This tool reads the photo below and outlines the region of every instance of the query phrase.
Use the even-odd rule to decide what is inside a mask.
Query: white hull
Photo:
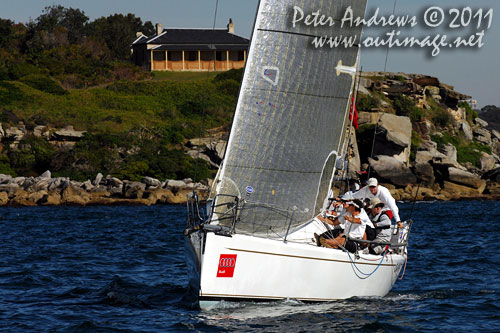
[[[305,301],[327,301],[358,296],[385,296],[391,289],[405,263],[405,257],[397,254],[388,254],[384,257],[362,254],[357,259],[356,254],[320,247],[310,244],[267,239],[236,234],[231,237],[219,236],[210,232],[206,234],[204,247],[199,262],[199,271],[191,270],[192,281],[199,281],[199,300],[218,300],[222,299],[245,300],[266,300],[295,299]],[[228,260],[220,260],[224,258],[231,258]],[[202,240],[197,244],[202,245]]]

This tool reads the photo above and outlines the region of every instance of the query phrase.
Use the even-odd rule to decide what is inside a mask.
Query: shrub
[[[214,82],[218,82],[226,80],[233,80],[238,82],[238,84],[241,82],[243,74],[243,69],[231,69],[231,70],[223,72],[219,74],[214,78]]]
[[[466,118],[470,125],[471,123],[471,126],[474,122],[474,121],[478,116],[478,112],[472,109],[468,103],[466,102],[461,102],[457,105],[460,106],[458,107],[465,108],[466,112]]]
[[[438,144],[438,148],[440,148],[447,144],[451,144],[455,146],[456,147],[458,147],[462,142],[458,137],[448,134],[450,133],[445,132],[440,135],[431,135],[431,140],[437,143]]]
[[[4,154],[0,154],[0,174],[4,174],[14,176],[16,176],[16,174],[15,170],[11,167],[9,158],[8,156]]]
[[[435,125],[440,126],[438,127],[444,128],[448,126],[451,122],[452,118],[448,111],[442,108],[437,108],[439,109],[434,110],[432,119]]]
[[[457,161],[462,164],[469,162],[474,165],[478,166],[479,159],[482,157],[481,152],[491,154],[491,149],[490,147],[477,142],[472,142],[463,140],[458,137],[445,132],[441,136],[435,135],[431,135],[431,140],[437,143],[439,148],[440,148],[447,144],[451,144],[455,146],[457,150]]]
[[[55,152],[54,147],[44,139],[32,136],[26,136],[19,144],[19,148],[15,150],[10,150],[8,153],[8,158],[10,161],[10,166],[19,174],[38,174],[50,169],[50,165]]]
[[[416,153],[421,144],[422,140],[418,132],[412,130],[411,142],[410,161],[415,161],[416,155]]]
[[[379,106],[379,102],[377,98],[373,97],[372,95],[368,95],[360,93],[357,95],[357,99],[356,106],[358,110],[370,110]]]
[[[67,94],[67,91],[64,89],[56,82],[47,76],[34,74],[35,75],[29,75],[24,77],[20,79],[20,81],[33,88],[52,94],[58,95],[62,95]]]
[[[476,166],[479,166],[479,161],[482,156],[481,151],[486,153],[491,154],[491,148],[487,146],[478,143],[472,142],[467,144],[461,145],[457,148],[457,161],[460,163],[464,163],[469,162]]]
[[[416,122],[421,121],[423,115],[423,111],[417,107],[413,100],[408,97],[403,95],[399,95],[394,98],[393,103],[394,108],[396,112],[396,115],[401,116],[405,116],[410,118],[412,122]]]

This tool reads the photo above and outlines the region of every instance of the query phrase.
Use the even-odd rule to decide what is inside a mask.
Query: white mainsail
[[[301,225],[318,214],[326,197],[346,124],[346,117],[353,80],[351,75],[336,75],[339,62],[346,66],[356,66],[361,27],[342,27],[341,21],[346,10],[349,6],[354,17],[364,17],[366,0],[349,1],[305,0],[262,0],[259,4],[246,66],[230,137],[222,169],[216,185],[216,194],[233,195],[245,201],[234,229],[237,233],[270,236],[282,234],[287,228]],[[318,41],[327,41],[334,37],[351,39],[354,45],[333,47],[327,42],[321,47],[317,47]],[[222,226],[232,221],[221,221]]]

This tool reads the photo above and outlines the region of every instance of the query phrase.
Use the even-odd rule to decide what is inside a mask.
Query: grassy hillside
[[[16,150],[5,144],[0,163],[0,171],[17,174],[36,174],[50,168],[57,175],[71,176],[82,180],[91,177],[98,172],[109,173],[123,178],[136,179],[146,175],[161,178],[207,177],[212,173],[203,161],[197,162],[184,155],[179,144],[186,139],[201,135],[204,129],[229,125],[236,104],[241,74],[241,70],[213,76],[199,75],[196,81],[192,73],[177,73],[169,79],[149,81],[117,81],[105,86],[67,91],[55,89],[48,83],[52,80],[46,76],[46,85],[37,85],[30,81],[0,81],[0,117],[4,129],[16,125],[21,120],[28,130],[40,125],[56,128],[72,125],[75,129],[87,131],[88,135],[71,150],[60,150],[46,143],[43,139],[26,137]]]

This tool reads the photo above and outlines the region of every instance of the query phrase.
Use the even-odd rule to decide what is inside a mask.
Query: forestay
[[[250,48],[225,159],[216,186],[216,194],[237,195],[243,203],[235,228],[236,232],[270,237],[283,234],[288,228],[297,226],[311,219],[320,210],[327,193],[346,122],[346,116],[353,79],[350,75],[337,75],[336,68],[340,60],[344,66],[356,66],[361,28],[341,27],[341,20],[347,7],[351,6],[354,17],[363,17],[367,0],[354,1],[326,0],[260,0]],[[331,38],[337,36],[356,38],[354,47],[330,47],[327,43],[322,47],[315,47],[313,41],[315,37]],[[326,17],[333,17],[334,26],[307,24],[306,16],[319,10]],[[305,18],[299,21],[302,12]]]

